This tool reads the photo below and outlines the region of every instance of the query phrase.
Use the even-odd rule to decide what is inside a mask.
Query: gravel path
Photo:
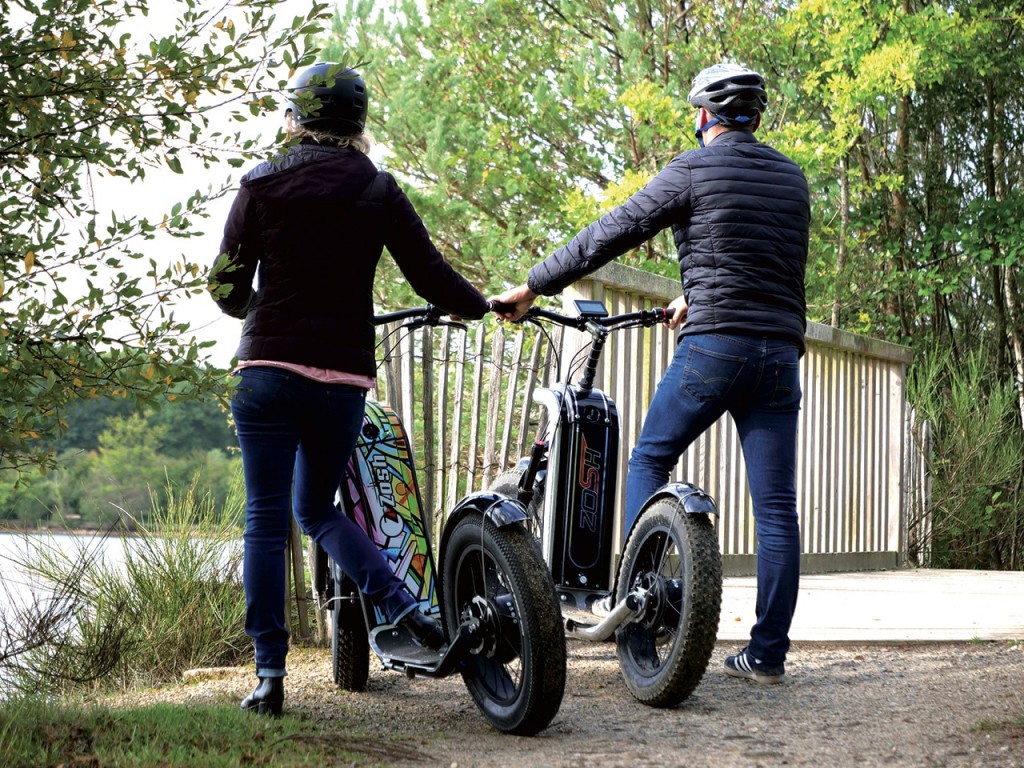
[[[718,643],[708,671],[694,694],[676,709],[656,710],[633,701],[622,682],[613,644],[570,641],[567,689],[559,714],[547,730],[532,738],[506,736],[493,730],[480,715],[458,676],[443,680],[411,679],[372,668],[368,691],[356,694],[338,691],[330,681],[330,651],[313,648],[294,648],[289,658],[290,673],[286,686],[286,711],[337,733],[339,747],[364,756],[359,765],[514,766],[712,766],[858,766],[1024,768],[1024,647],[1012,642],[889,645],[805,644],[794,647],[787,665],[789,684],[765,687],[727,677],[720,671],[725,654],[736,651],[736,643]],[[185,684],[132,695],[129,704],[150,701],[237,702],[255,682],[249,670],[196,670]]]

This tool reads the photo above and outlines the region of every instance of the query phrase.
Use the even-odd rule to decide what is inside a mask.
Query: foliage
[[[1017,436],[1015,409],[1016,394],[1011,386],[997,379],[987,365],[983,351],[971,352],[965,360],[955,360],[948,350],[935,349],[915,367],[908,396],[921,416],[933,424],[932,441],[928,457],[933,481],[931,507],[931,566],[942,568],[1024,569],[1024,484],[1024,447]]]
[[[350,49],[369,64],[365,69],[371,88],[370,125],[386,149],[385,165],[409,184],[414,202],[445,252],[480,285],[494,289],[523,279],[526,267],[552,251],[599,212],[624,200],[677,152],[694,147],[691,109],[685,100],[689,80],[707,62],[700,45],[675,43],[677,38],[719,35],[719,11],[755,22],[742,3],[725,3],[718,11],[701,5],[683,14],[672,4],[510,2],[506,0],[444,3],[426,10],[414,2],[375,3],[351,0],[336,20],[333,39],[324,45],[328,57]],[[625,261],[666,274],[676,273],[674,248],[667,233]],[[397,279],[389,274],[377,286],[381,297],[405,301]],[[745,50],[744,39],[732,27],[724,32],[731,43]],[[704,42],[709,57],[715,44]]]
[[[144,520],[150,504],[150,492],[160,493],[169,480],[174,485],[186,485],[197,472],[215,504],[223,506],[229,497],[232,480],[238,470],[239,457],[233,453],[237,443],[224,410],[212,397],[166,403],[144,408],[132,400],[100,398],[80,401],[69,406],[69,429],[58,442],[57,466],[41,474],[0,473],[0,521],[9,521],[10,527],[86,527],[103,529],[119,520],[130,523],[121,513],[122,509]]]
[[[185,254],[166,260],[152,256],[157,242],[194,237],[209,202],[225,192],[226,185],[193,192],[155,215],[144,210],[138,194],[160,168],[182,176],[226,160],[233,167],[261,151],[257,141],[232,127],[276,105],[273,92],[282,83],[269,70],[278,63],[288,69],[304,56],[306,38],[315,32],[326,5],[313,2],[304,16],[282,26],[274,17],[275,0],[241,0],[228,4],[180,0],[172,5],[108,0],[0,0],[0,89],[7,105],[0,116],[0,311],[0,464],[15,469],[53,462],[56,439],[67,426],[67,407],[76,400],[107,395],[150,403],[161,397],[184,396],[216,386],[208,371],[198,365],[202,348],[176,313],[179,303],[204,291],[205,271]],[[149,186],[146,198],[159,198],[158,190]],[[135,195],[125,208],[124,193]]]
[[[324,50],[332,57],[353,50],[371,87],[370,124],[383,146],[383,163],[408,184],[416,205],[451,260],[492,291],[524,280],[526,270],[603,212],[636,190],[674,154],[695,147],[686,97],[693,74],[714,61],[730,60],[754,67],[767,77],[771,101],[757,136],[792,156],[805,169],[812,195],[813,216],[807,282],[809,319],[911,346],[926,356],[938,348],[982,352],[992,373],[991,393],[1017,386],[1019,417],[1002,435],[1011,446],[1024,446],[1024,314],[1020,302],[1020,267],[1024,237],[1024,198],[1016,191],[1024,174],[1024,79],[1024,15],[995,0],[818,0],[697,3],[595,3],[576,0],[462,0],[426,5],[408,0],[349,0],[342,6]],[[678,275],[672,239],[665,234],[623,258],[623,262],[666,275]],[[407,289],[387,267],[378,287],[380,303],[410,301]],[[1019,509],[1023,500],[1006,492],[994,507]]]
[[[240,578],[240,523],[245,497],[238,477],[231,503],[224,509],[200,493],[196,478],[185,488],[166,487],[166,505],[156,497],[148,522],[134,520],[135,535],[122,534],[118,542],[107,535],[92,537],[45,539],[39,542],[19,566],[49,588],[48,595],[38,594],[31,608],[21,612],[13,636],[9,629],[5,650],[0,655],[6,674],[22,690],[62,690],[93,682],[108,687],[174,680],[191,667],[239,664],[251,650],[244,632],[244,602]],[[116,553],[123,552],[123,562],[117,563]]]

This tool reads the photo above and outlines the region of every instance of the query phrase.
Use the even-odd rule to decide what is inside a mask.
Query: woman
[[[231,404],[243,458],[247,498],[243,574],[247,605],[246,630],[255,643],[257,687],[242,703],[242,708],[275,715],[281,712],[288,640],[285,618],[285,550],[292,511],[306,535],[311,536],[392,622],[402,626],[422,645],[438,650],[445,640],[437,621],[417,610],[416,602],[363,531],[334,507],[334,497],[361,426],[366,390],[375,385],[372,285],[381,250],[386,246],[415,292],[457,317],[480,318],[488,311],[487,299],[441,258],[413,206],[391,175],[378,170],[367,156],[370,143],[363,130],[368,109],[365,83],[355,70],[321,62],[299,73],[290,86],[292,98],[285,112],[290,145],[282,155],[251,170],[243,178],[225,227],[221,250],[211,278],[211,290],[223,312],[245,320],[237,353],[239,384]]]

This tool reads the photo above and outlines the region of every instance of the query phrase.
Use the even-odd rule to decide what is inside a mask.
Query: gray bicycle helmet
[[[359,73],[352,68],[329,62],[319,62],[296,74],[289,83],[288,87],[291,97],[286,105],[286,112],[292,112],[298,125],[310,129],[345,135],[361,133],[364,129],[368,108],[368,102],[365,84]],[[319,101],[319,106],[301,97],[308,92]]]
[[[722,63],[703,69],[695,78],[687,101],[696,108],[702,107],[717,118],[721,124],[728,126],[747,126],[766,108],[768,101],[763,77],[758,73],[740,65]]]

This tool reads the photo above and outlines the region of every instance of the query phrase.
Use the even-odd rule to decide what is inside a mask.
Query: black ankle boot
[[[261,677],[254,691],[241,702],[241,709],[257,712],[262,715],[280,716],[282,711],[284,692],[283,677]]]
[[[414,609],[400,619],[397,624],[405,629],[419,645],[437,651],[445,644],[445,638],[440,625],[435,619],[422,613],[418,609]]]

